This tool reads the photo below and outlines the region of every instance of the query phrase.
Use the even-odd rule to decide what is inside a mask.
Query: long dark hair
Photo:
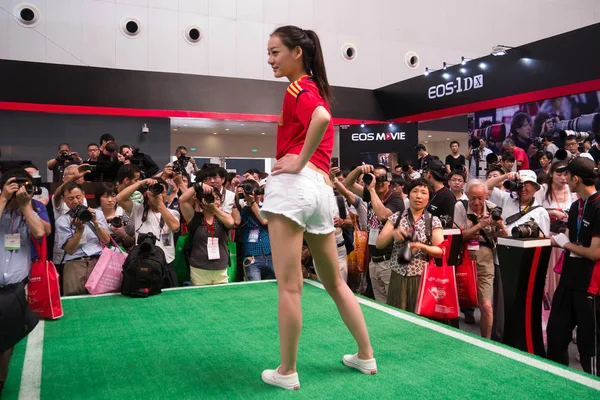
[[[311,75],[323,98],[330,104],[334,101],[331,87],[328,82],[322,49],[318,35],[313,30],[304,30],[295,26],[289,25],[277,28],[270,36],[277,35],[285,46],[291,50],[298,46],[302,49],[303,55],[303,65],[305,70]]]
[[[546,191],[545,198],[550,204],[552,201],[552,189],[553,175],[556,171],[557,168],[566,166],[568,162],[557,162],[553,164],[552,165],[548,174],[545,182],[548,186]]]

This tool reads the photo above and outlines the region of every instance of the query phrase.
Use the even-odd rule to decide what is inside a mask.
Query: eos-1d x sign
[[[473,77],[458,77],[453,81],[447,83],[429,87],[428,94],[429,99],[433,99],[448,96],[459,93],[468,91],[472,89],[483,88],[483,74],[480,74]]]
[[[401,140],[405,140],[405,132],[380,132],[376,133],[370,132],[364,132],[359,133],[353,133],[351,136],[351,140],[355,142],[378,141]]]

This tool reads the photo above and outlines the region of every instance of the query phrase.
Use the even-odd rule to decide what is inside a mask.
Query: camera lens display
[[[162,184],[158,183],[157,183],[150,186],[150,190],[152,194],[157,195],[159,195],[163,193],[164,191],[164,187]]]

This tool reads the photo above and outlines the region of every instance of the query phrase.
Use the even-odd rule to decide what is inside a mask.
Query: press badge
[[[259,230],[257,229],[255,229],[250,231],[248,241],[250,243],[257,243],[259,239]]]
[[[171,240],[170,234],[168,233],[162,233],[161,236],[161,241],[163,244],[163,246],[168,247],[172,245]]]
[[[21,247],[20,233],[15,233],[17,234],[5,234],[5,250],[19,250]]]
[[[475,251],[479,250],[479,242],[476,240],[469,240],[467,243],[467,250],[471,251]]]
[[[207,245],[208,259],[211,260],[215,260],[220,259],[219,247],[218,242],[218,238],[213,238],[209,237],[208,240]]]
[[[376,244],[377,239],[379,235],[380,231],[379,229],[370,229],[369,232],[369,236],[368,245],[370,245],[375,246]]]

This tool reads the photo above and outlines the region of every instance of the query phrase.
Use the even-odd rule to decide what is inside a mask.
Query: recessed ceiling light
[[[175,128],[172,130],[176,131],[179,129]]]
[[[428,135],[428,138],[431,138],[432,136],[433,135]]]
[[[213,135],[217,135],[218,133],[217,132],[213,132]]]
[[[482,61],[479,65],[479,68],[483,70],[485,70],[487,68],[487,64],[483,62]]]
[[[449,139],[451,138],[446,138],[447,141],[451,140]]]
[[[265,132],[261,132],[261,135],[265,135]]]
[[[231,129],[227,128],[224,130],[228,131]]]
[[[241,124],[241,126],[244,126],[244,124]]]
[[[428,143],[428,141],[425,141],[425,143]]]
[[[182,126],[186,127],[189,125],[185,124]]]

